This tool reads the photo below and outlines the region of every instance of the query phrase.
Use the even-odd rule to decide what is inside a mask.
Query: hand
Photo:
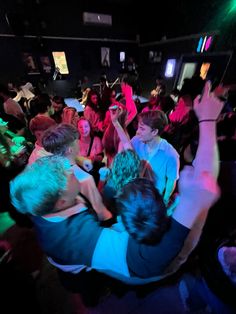
[[[110,169],[106,167],[101,167],[99,170],[100,180],[103,181],[107,180],[108,177],[110,173]]]
[[[221,101],[215,96],[214,92],[210,92],[211,88],[211,84],[209,80],[205,83],[203,95],[199,95],[195,98],[194,103],[194,110],[200,122],[200,120],[210,119],[217,120],[218,117],[224,105],[225,104]]]
[[[117,122],[120,115],[122,111],[122,107],[121,109],[118,105],[115,104],[114,106],[110,106],[109,108],[111,120],[113,124]]]
[[[91,160],[89,159],[85,159],[83,162],[83,168],[88,172],[92,170],[93,169],[93,165]]]
[[[126,98],[132,98],[133,95],[133,91],[131,86],[126,83],[122,83],[121,86],[122,93],[125,97]]]
[[[220,191],[215,178],[208,172],[201,172],[201,174],[197,176],[195,173],[194,168],[189,166],[185,166],[180,175],[179,186],[179,190],[181,199],[180,202],[184,200],[191,202],[196,202],[196,207],[208,209],[215,203],[220,195]]]

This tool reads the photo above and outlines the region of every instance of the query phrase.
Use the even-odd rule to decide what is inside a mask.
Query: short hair
[[[36,116],[32,119],[31,119],[29,124],[29,128],[31,132],[31,133],[35,134],[36,131],[44,131],[46,130],[50,127],[56,125],[56,121],[51,118],[46,116],[43,116],[39,115],[41,116]]]
[[[64,156],[65,155],[68,148],[77,138],[78,140],[78,134],[77,130],[73,125],[64,123],[60,124],[52,127],[45,131],[45,132],[42,138],[42,144],[45,150],[53,154],[60,155]]]
[[[132,237],[139,242],[149,244],[153,244],[159,241],[164,232],[168,226],[169,219],[167,215],[166,207],[161,196],[158,191],[150,180],[143,178],[137,178],[132,181],[123,187],[116,197],[116,205],[126,229],[131,236]]]
[[[10,188],[11,202],[17,210],[23,214],[44,215],[52,212],[58,200],[67,187],[67,181],[68,181],[66,173],[70,168],[69,160],[64,157],[58,156],[47,156],[39,159],[30,165],[26,166],[24,170],[10,182]]]
[[[160,134],[164,129],[167,124],[168,124],[168,120],[165,113],[163,111],[159,110],[150,110],[152,111],[143,112],[138,115],[138,120],[142,122],[153,130],[159,130]]]
[[[49,95],[45,93],[42,93],[31,100],[30,105],[30,110],[33,115],[35,115],[39,113],[45,113],[48,111],[48,107],[51,107],[52,105]]]
[[[118,191],[125,185],[140,175],[141,163],[140,159],[136,152],[133,150],[129,149],[121,152],[117,154],[113,160],[111,171],[110,180],[112,181],[112,185],[116,191]]]

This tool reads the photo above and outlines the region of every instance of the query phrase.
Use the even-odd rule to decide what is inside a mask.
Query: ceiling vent
[[[112,16],[110,15],[95,13],[84,12],[83,15],[83,21],[85,25],[98,25],[111,26],[112,24]]]

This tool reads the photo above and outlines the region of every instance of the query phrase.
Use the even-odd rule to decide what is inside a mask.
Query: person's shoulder
[[[165,151],[169,154],[176,157],[179,157],[179,155],[175,148],[166,140],[162,138],[161,141],[161,149]]]
[[[79,166],[75,165],[73,167],[74,174],[78,181],[83,181],[88,180],[92,178],[92,176],[85,171],[80,168]]]

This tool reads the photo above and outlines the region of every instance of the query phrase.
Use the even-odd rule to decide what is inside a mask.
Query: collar
[[[45,220],[54,221],[54,222],[64,220],[67,218],[80,213],[86,210],[87,210],[87,208],[83,203],[79,203],[74,206],[64,210],[49,214],[42,216]]]

